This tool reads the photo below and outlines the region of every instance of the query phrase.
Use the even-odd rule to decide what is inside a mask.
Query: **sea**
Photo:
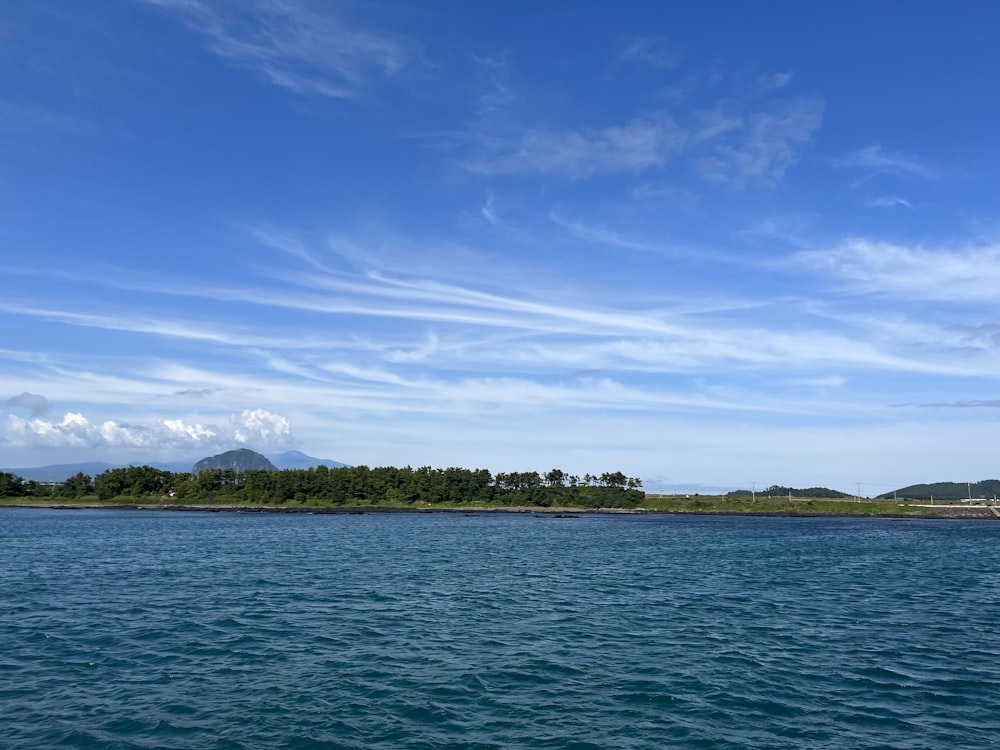
[[[443,748],[453,749],[870,748],[989,748],[1000,744],[1000,521],[589,514],[573,517],[504,513],[373,513],[349,515],[0,508],[0,748],[356,749]]]

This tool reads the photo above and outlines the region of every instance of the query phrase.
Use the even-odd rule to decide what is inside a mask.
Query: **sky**
[[[0,0],[0,466],[195,459],[241,446],[268,453],[291,449],[351,464],[624,473],[644,479],[646,490],[825,486],[870,496],[912,483],[997,478],[1000,417],[1000,182],[998,4],[993,2],[624,2],[233,0]]]

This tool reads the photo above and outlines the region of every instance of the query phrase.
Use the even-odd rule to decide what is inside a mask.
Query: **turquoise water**
[[[2,509],[0,521],[0,748],[13,748],[723,748],[983,748],[1000,746],[1000,522],[608,516],[557,519],[501,515],[292,515]]]

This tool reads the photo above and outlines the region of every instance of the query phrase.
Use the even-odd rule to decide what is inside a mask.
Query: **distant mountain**
[[[112,464],[98,461],[19,468],[0,468],[0,472],[7,472],[18,476],[27,481],[60,483],[79,473],[94,477],[108,470],[128,466],[148,465],[159,469],[176,473],[187,473],[192,471],[192,461],[163,461],[133,462],[126,464]],[[270,462],[269,466],[260,466],[268,470],[282,469],[306,469],[324,465],[330,468],[341,468],[349,465],[332,460],[315,458],[299,451],[288,451],[280,454],[255,455]]]
[[[959,482],[945,482],[913,485],[880,495],[879,498],[895,498],[929,499],[933,496],[934,500],[953,501],[968,500],[970,496],[974,498],[987,498],[1000,497],[1000,480],[983,480],[975,483]]]
[[[278,454],[266,454],[267,458],[280,470],[293,469],[308,469],[323,465],[329,468],[341,468],[349,466],[340,462],[328,459],[321,459],[310,456],[300,451],[293,450]]]
[[[128,464],[133,466],[142,465],[148,465],[159,469],[176,473],[191,473],[192,463],[191,459],[185,461],[161,461],[145,462],[145,464],[134,463]]]
[[[83,473],[92,477],[116,466],[108,463],[94,461],[71,464],[61,464],[29,468],[13,468],[0,470],[14,474],[27,481],[46,482],[63,482],[67,479],[79,473]]]
[[[277,467],[265,456],[248,449],[243,448],[230,451],[203,459],[194,464],[191,472],[198,473],[212,469],[232,469],[238,472],[254,470],[276,471]]]

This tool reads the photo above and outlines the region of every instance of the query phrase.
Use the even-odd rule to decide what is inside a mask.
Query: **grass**
[[[836,500],[826,499],[757,497],[759,498],[700,495],[691,497],[685,496],[647,496],[640,508],[650,510],[698,513],[743,514],[895,516],[902,515],[918,517],[935,515],[933,509],[910,506],[898,503],[863,499]]]
[[[807,515],[856,516],[893,516],[932,517],[940,514],[935,509],[879,500],[841,500],[797,498],[731,497],[716,495],[672,496],[647,495],[637,510],[679,513]],[[140,497],[122,496],[102,501],[95,494],[78,498],[47,497],[43,498],[0,498],[0,506],[29,505],[43,507],[61,506],[66,507],[101,507],[164,506],[217,508],[228,506],[259,509],[303,510],[332,508],[348,510],[356,509],[409,510],[480,510],[485,506],[455,503],[432,504],[419,502],[404,505],[374,504],[359,501],[343,504],[335,504],[313,499],[303,503],[292,501],[280,504],[249,503],[237,497],[206,500],[159,497]],[[558,511],[563,510],[583,511],[583,508],[547,508],[538,510]],[[511,510],[510,506],[486,506],[487,510]]]

